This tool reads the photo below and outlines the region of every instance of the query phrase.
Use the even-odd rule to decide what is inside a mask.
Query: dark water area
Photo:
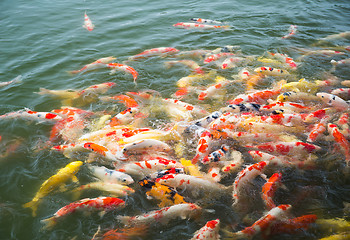
[[[321,43],[318,40],[332,34],[350,31],[350,1],[305,0],[283,1],[188,1],[111,1],[83,0],[77,1],[17,0],[1,0],[0,5],[0,82],[10,81],[20,75],[23,81],[0,88],[0,115],[26,108],[36,111],[48,112],[63,106],[60,101],[38,93],[40,88],[56,90],[75,89],[84,89],[92,85],[113,81],[117,86],[108,90],[108,96],[144,90],[155,90],[165,99],[178,90],[176,83],[180,78],[192,74],[188,68],[180,67],[165,69],[164,62],[170,59],[156,57],[129,63],[139,73],[136,86],[129,74],[118,72],[112,76],[106,68],[75,75],[67,73],[103,57],[114,56],[118,64],[147,49],[162,47],[172,47],[182,51],[201,49],[211,50],[228,45],[239,46],[244,56],[263,56],[267,51],[287,54],[295,60],[302,56],[302,49],[320,50],[350,45],[349,38],[341,38]],[[70,196],[63,192],[51,194],[40,204],[37,217],[32,217],[30,210],[21,206],[33,198],[43,182],[72,161],[59,152],[53,151],[47,145],[52,127],[51,123],[40,123],[18,119],[0,119],[0,239],[91,239],[100,225],[101,229],[121,227],[116,219],[118,215],[135,215],[158,209],[157,205],[147,199],[137,183],[130,185],[136,193],[124,199],[128,205],[122,211],[110,212],[101,217],[94,213],[89,216],[79,213],[71,215],[51,231],[41,231],[41,220],[51,216],[60,208],[72,202]],[[323,150],[318,153],[319,168],[309,170],[281,169],[285,188],[276,193],[275,201],[281,204],[293,204],[292,216],[315,214],[320,218],[331,219],[342,218],[349,221],[349,210],[344,209],[344,203],[350,202],[350,171],[345,166],[344,156],[332,142],[316,142]],[[176,219],[165,225],[155,225],[144,236],[134,239],[188,239],[209,220],[220,218],[222,230],[239,231],[265,214],[266,210],[260,198],[260,190],[265,181],[259,177],[251,183],[254,187],[250,189],[251,198],[247,202],[247,214],[243,220],[241,215],[231,207],[232,199],[231,193],[217,198],[206,196],[202,199],[203,208],[208,209],[198,221]],[[350,58],[350,51],[345,52],[344,56],[306,56],[293,74],[294,79],[323,80],[332,67],[329,61]],[[231,30],[180,29],[172,26],[178,22],[187,22],[194,17],[219,20],[231,26]],[[276,235],[268,239],[318,239],[334,234],[315,227],[308,231],[304,231],[296,235],[290,234]],[[81,108],[95,112],[100,111],[116,114],[126,107],[121,104],[94,102]],[[349,65],[338,67],[333,74],[342,80],[350,80]],[[84,165],[76,175],[82,184],[89,182],[88,170]],[[225,103],[208,101],[203,107],[210,112],[223,107]],[[85,11],[95,26],[94,30],[90,32],[83,28]],[[280,39],[287,33],[290,25],[295,25],[299,28],[296,35],[288,39]],[[218,71],[220,75],[230,79],[242,69],[234,68],[227,71]],[[148,125],[165,126],[168,120],[154,117]],[[229,92],[236,95],[246,89],[237,83]],[[236,173],[225,178],[222,183],[227,186],[232,185]],[[97,197],[100,191],[88,191],[83,197]],[[188,103],[197,104],[198,99],[188,99]],[[210,66],[204,70],[210,71],[216,67]],[[247,150],[243,150],[243,156],[247,159]],[[272,169],[267,175],[273,175]]]

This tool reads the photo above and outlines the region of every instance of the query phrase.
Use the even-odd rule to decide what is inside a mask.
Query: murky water
[[[0,4],[0,81],[8,81],[22,74],[22,82],[0,88],[0,114],[27,108],[37,111],[50,111],[61,106],[61,102],[38,94],[39,88],[56,89],[82,89],[92,85],[110,81],[118,84],[107,93],[111,96],[128,91],[150,89],[158,91],[164,97],[168,97],[177,90],[176,81],[191,73],[187,68],[164,69],[164,59],[154,58],[136,62],[132,65],[139,73],[136,87],[128,74],[108,75],[109,70],[92,71],[85,74],[70,75],[67,71],[75,70],[102,57],[115,56],[118,62],[126,61],[128,57],[147,49],[159,47],[172,47],[182,50],[206,49],[210,50],[227,45],[239,45],[244,55],[261,55],[268,51],[285,53],[294,58],[301,57],[296,48],[310,48],[318,39],[334,33],[350,31],[350,1],[312,1],[306,0],[284,1],[181,1],[92,1],[2,0]],[[68,218],[54,230],[41,232],[41,221],[72,201],[66,193],[51,194],[40,206],[37,217],[32,217],[28,209],[23,209],[22,205],[32,199],[42,183],[70,161],[61,154],[44,148],[52,125],[14,120],[0,120],[1,147],[0,172],[0,239],[91,239],[99,225],[103,228],[114,228],[117,214],[137,214],[156,208],[139,190],[138,184],[132,185],[138,193],[127,198],[127,206],[122,212],[106,214],[102,219],[96,215],[87,217],[82,214],[77,214]],[[300,171],[284,170],[284,183],[288,190],[281,190],[276,197],[276,202],[293,204],[293,215],[316,214],[323,218],[344,217],[343,202],[350,202],[350,178],[343,170],[343,163],[335,160],[344,156],[334,153],[330,142],[319,143],[326,150],[320,153],[321,169]],[[219,217],[226,229],[244,227],[238,214],[231,208],[232,200],[229,194],[219,199],[204,200],[206,208],[216,210],[206,212],[198,222],[192,221],[176,220],[164,226],[155,226],[144,239],[189,239],[206,221]],[[325,71],[330,71],[330,57],[320,58],[308,57],[296,72],[296,78],[321,79]],[[193,16],[224,21],[233,28],[227,31],[213,30],[189,30],[173,28],[172,24],[186,22]],[[109,110],[117,112],[123,110],[123,105],[111,105],[97,102],[83,108],[95,111]],[[255,220],[263,214],[264,207],[261,201],[250,201],[250,217]],[[95,29],[91,33],[82,27],[85,10],[95,25]],[[324,236],[317,230],[298,235],[298,239],[317,239]],[[294,38],[282,39],[291,24],[298,25],[298,32]],[[334,73],[341,79],[350,79],[348,68],[340,68]],[[349,39],[341,39],[328,44],[333,47],[349,45]],[[83,168],[77,175],[81,182],[88,182],[87,169]],[[228,78],[239,71],[234,69],[220,74]],[[207,109],[213,111],[223,104],[212,102],[212,106],[206,105]],[[224,181],[227,186],[233,181],[234,175]],[[256,187],[263,184],[262,179],[256,179]],[[259,192],[252,191],[251,195],[259,199]],[[294,239],[295,236],[283,235],[284,239]],[[350,57],[348,55],[333,58],[337,60]],[[240,91],[240,85],[231,91]],[[10,148],[15,150],[6,152]]]

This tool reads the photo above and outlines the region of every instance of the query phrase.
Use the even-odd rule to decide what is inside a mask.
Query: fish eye
[[[126,179],[121,180],[124,182],[126,182]]]

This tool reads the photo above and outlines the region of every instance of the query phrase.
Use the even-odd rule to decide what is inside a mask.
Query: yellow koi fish
[[[33,200],[23,205],[24,208],[28,208],[28,207],[32,209],[32,216],[35,217],[38,206],[41,200],[51,192],[53,191],[70,179],[74,181],[78,181],[78,180],[75,176],[81,166],[82,166],[83,162],[81,161],[76,161],[70,163],[66,166],[58,171],[55,175],[52,176],[44,182],[41,186],[39,190],[34,197]]]

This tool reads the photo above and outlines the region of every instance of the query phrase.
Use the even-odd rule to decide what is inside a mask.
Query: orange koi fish
[[[110,75],[115,74],[117,70],[119,71],[123,71],[129,73],[133,76],[134,83],[136,84],[136,80],[138,76],[138,72],[133,68],[127,65],[118,63],[109,63],[108,62],[107,67],[112,69],[110,73]]]
[[[190,239],[192,240],[218,240],[220,239],[219,230],[220,224],[220,220],[218,219],[214,220],[212,220],[207,222],[203,227],[195,232],[193,238]]]
[[[315,124],[308,135],[307,140],[309,142],[314,142],[319,139],[322,135],[327,129],[326,130],[326,125],[330,119],[330,116],[326,116],[322,118],[319,123]]]
[[[87,198],[71,203],[63,207],[56,212],[53,217],[48,218],[40,221],[44,224],[43,229],[48,230],[55,226],[57,222],[62,220],[65,217],[77,211],[102,211],[101,214],[102,216],[106,211],[119,210],[125,208],[125,202],[119,198],[109,197],[99,197],[94,199]]]
[[[110,101],[114,101],[115,100],[123,103],[128,108],[138,107],[139,106],[138,102],[134,99],[126,95],[120,94],[122,95],[111,96],[113,97],[105,96],[104,96],[100,98],[101,100],[106,102]]]
[[[74,74],[78,73],[85,72],[93,70],[100,68],[106,67],[105,63],[106,64],[116,59],[115,57],[109,56],[110,57],[101,58],[91,63],[86,65],[80,69],[78,70],[68,71],[69,73]]]
[[[133,227],[118,229],[114,229],[110,230],[103,234],[101,238],[97,238],[99,239],[104,240],[117,240],[115,239],[122,240],[130,240],[135,238],[136,237],[144,237],[147,232],[148,228],[148,226],[144,225],[139,225],[141,226]]]
[[[230,29],[230,26],[226,25],[222,26],[218,25],[214,25],[202,24],[186,22],[179,22],[173,25],[173,26],[178,28],[189,29],[196,29],[194,28],[201,29],[224,29],[226,30]]]
[[[312,223],[316,222],[317,218],[317,215],[311,214],[309,215],[304,215],[300,217],[289,219],[286,221],[282,221],[275,224],[271,227],[271,235],[285,233],[289,234],[293,234],[299,231],[303,230],[307,230]]]
[[[273,197],[277,189],[281,184],[282,174],[280,173],[274,173],[264,185],[263,184],[262,191],[262,199],[264,200],[265,204],[269,210],[270,210],[276,207],[276,206],[273,200]]]
[[[85,10],[84,19],[84,23],[83,27],[89,31],[92,31],[94,28],[95,27],[93,23],[92,25],[92,22],[88,16],[87,15]]]
[[[268,99],[273,98],[280,94],[281,91],[277,89],[278,90],[274,90],[267,89],[263,90],[259,90],[249,94],[241,94],[237,96],[232,100],[229,101],[230,104],[249,103],[251,103],[264,104]]]
[[[330,123],[327,125],[329,134],[333,137],[335,141],[340,147],[342,151],[345,156],[345,159],[348,167],[350,164],[350,143],[340,131],[337,125]]]

